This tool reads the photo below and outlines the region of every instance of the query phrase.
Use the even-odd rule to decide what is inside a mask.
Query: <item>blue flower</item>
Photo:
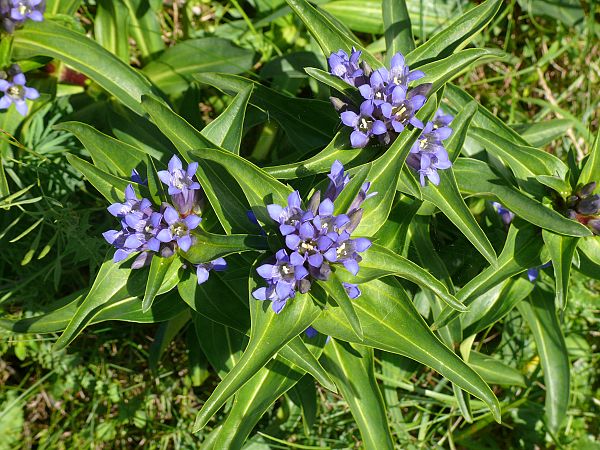
[[[344,124],[355,129],[350,136],[352,148],[360,148],[364,147],[368,144],[369,140],[372,135],[382,135],[387,132],[387,128],[385,124],[382,120],[377,119],[373,116],[375,105],[371,100],[365,100],[360,106],[360,113],[358,114],[353,111],[348,110],[341,114],[341,119]]]
[[[218,258],[208,263],[204,263],[196,265],[196,272],[198,283],[199,285],[207,281],[209,277],[209,273],[211,270],[218,271],[223,271],[227,269],[227,263],[224,258]]]
[[[361,204],[373,194],[366,194],[371,184],[365,183],[346,214],[334,215],[334,201],[349,181],[349,177],[345,174],[343,166],[339,161],[334,161],[329,176],[330,181],[325,197],[322,201],[318,191],[312,196],[307,209],[302,208],[300,194],[296,191],[288,196],[288,205],[284,207],[274,204],[266,206],[271,218],[279,224],[279,231],[285,241],[285,247],[277,251],[275,264],[265,264],[256,269],[259,275],[267,281],[267,287],[260,288],[253,292],[253,296],[260,300],[269,300],[273,302],[272,308],[277,313],[281,311],[288,299],[293,298],[296,292],[305,293],[309,291],[314,280],[328,280],[334,264],[341,264],[354,275],[358,272],[361,259],[359,253],[367,250],[372,243],[366,238],[351,239],[351,233],[358,225],[362,216]],[[360,291],[356,285],[345,282],[344,286],[350,298],[358,298]]]
[[[175,241],[181,250],[187,252],[191,246],[192,242],[190,231],[194,229],[198,226],[202,219],[195,215],[191,214],[184,217],[180,216],[180,213],[170,206],[167,206],[163,214],[163,217],[168,226],[158,232],[156,236],[158,240],[164,243],[169,243]]]
[[[422,133],[419,138],[413,145],[406,161],[408,165],[419,173],[421,186],[425,186],[425,180],[426,178],[435,185],[439,185],[440,179],[437,169],[446,169],[452,166],[446,149],[442,141],[448,138],[452,133],[452,129],[447,126],[453,118],[447,115],[446,116],[439,109],[433,121],[427,123],[424,128]]]
[[[497,202],[492,202],[492,204],[496,210],[501,219],[505,225],[509,225],[511,223],[515,216],[513,212],[512,212],[501,204]]]
[[[390,83],[400,86],[408,86],[409,82],[415,81],[426,76],[423,72],[419,70],[410,71],[409,67],[405,63],[405,59],[402,53],[398,52],[391,58],[391,67],[389,73],[388,79]]]
[[[404,86],[399,85],[394,87],[388,100],[381,105],[381,111],[383,115],[388,121],[392,129],[397,133],[402,132],[409,123],[417,128],[424,128],[423,123],[415,117],[416,112],[426,103],[426,95],[430,89],[430,85],[421,85],[416,88],[409,90]]]
[[[535,283],[536,282],[539,275],[539,271],[548,267],[551,265],[551,262],[547,262],[546,264],[533,268],[528,269],[527,271],[527,275],[528,279],[531,283]]]
[[[357,79],[360,79],[365,72],[360,68],[358,63],[362,52],[353,48],[350,56],[342,50],[331,54],[328,60],[330,71],[330,73],[342,79],[348,83],[356,86]]]
[[[22,22],[28,19],[38,22],[43,21],[43,12],[44,5],[42,0],[11,0],[10,18],[15,21]]]
[[[26,76],[22,73],[18,73],[13,76],[11,81],[0,79],[0,91],[4,94],[0,99],[0,109],[8,109],[13,102],[17,110],[22,116],[27,115],[28,109],[26,101],[27,99],[34,100],[38,98],[40,94],[36,89],[26,86]]]
[[[133,252],[148,251],[146,250],[157,252],[160,250],[160,243],[156,237],[157,233],[161,230],[162,214],[153,211],[151,202],[146,199],[138,199],[136,196],[132,186],[128,185],[125,192],[125,202],[121,203],[115,203],[107,208],[110,213],[121,220],[121,230],[110,230],[102,234],[106,241],[117,249],[113,258],[114,262],[120,262]]]

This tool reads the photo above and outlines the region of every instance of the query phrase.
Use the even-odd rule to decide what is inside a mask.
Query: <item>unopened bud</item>
[[[582,187],[578,192],[578,196],[581,198],[586,197],[592,194],[596,188],[597,184],[596,182],[590,182]]]
[[[581,214],[588,215],[594,215],[599,213],[600,207],[600,196],[596,195],[591,195],[579,201],[579,202],[576,208],[577,212]]]

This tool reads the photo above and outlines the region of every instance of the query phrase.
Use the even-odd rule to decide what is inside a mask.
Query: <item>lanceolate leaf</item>
[[[338,77],[320,69],[309,67],[304,69],[308,75],[321,82],[329,86],[339,93],[354,101],[354,103],[359,104],[364,101],[357,88]],[[333,95],[337,94],[335,91]]]
[[[591,235],[590,231],[584,226],[575,221],[567,218],[530,197],[521,191],[511,186],[509,182],[499,175],[493,172],[491,168],[484,162],[468,158],[459,158],[453,168],[459,188],[464,194],[482,196],[499,202],[518,216],[531,223],[559,234],[582,237]]]
[[[137,196],[148,198],[150,193],[146,187],[130,181],[107,173],[97,168],[88,162],[72,154],[68,154],[67,159],[71,165],[81,172],[94,187],[110,202],[123,202],[125,194],[124,193],[128,185],[132,185]]]
[[[273,223],[266,210],[266,204],[276,203],[282,205],[286,205],[288,196],[292,191],[290,187],[281,183],[247,160],[235,154],[221,150],[213,149],[193,150],[191,154],[201,161],[210,161],[215,163],[230,174],[235,181],[239,184],[250,206],[258,219],[265,223]]]
[[[503,281],[530,268],[541,266],[545,261],[540,260],[543,243],[540,232],[530,225],[516,219],[511,226],[503,249],[500,255],[496,266],[490,266],[483,270],[480,274],[473,278],[456,293],[457,300],[468,306],[479,296]],[[447,307],[442,313],[436,322],[437,327],[443,326],[458,316],[457,312]]]
[[[448,56],[457,50],[465,47],[493,18],[502,4],[502,0],[487,0],[486,2],[468,11],[443,30],[407,55],[407,63],[412,66],[416,63],[415,67],[426,63],[434,59]]]
[[[250,308],[252,323],[249,343],[240,361],[215,389],[198,414],[194,427],[194,431],[198,431],[205,426],[209,419],[224,405],[228,398],[240,388],[282,348],[287,343],[303,331],[319,316],[321,309],[306,295],[298,295],[287,303],[286,307],[277,315],[273,312],[268,301],[261,302],[250,297]],[[250,292],[254,291],[257,286],[253,278],[250,278]]]
[[[214,37],[185,40],[169,48],[156,59],[152,60],[143,70],[150,80],[164,92],[171,95],[181,94],[186,90],[192,80],[192,75],[203,72],[241,73],[251,69],[255,53],[250,50],[238,47],[228,40]]]
[[[306,152],[325,145],[330,141],[339,122],[338,118],[330,103],[318,100],[294,98],[250,80],[239,76],[220,73],[201,73],[193,77],[198,81],[213,86],[230,95],[234,95],[251,86],[255,86],[249,103],[265,111],[280,124],[287,134],[291,144],[301,151]]]
[[[452,308],[461,311],[466,311],[466,308],[449,293],[447,287],[440,281],[424,269],[411,261],[377,244],[373,244],[363,255],[363,259],[360,265],[360,270],[357,276],[346,275],[344,271],[339,272],[340,276],[344,281],[356,283],[363,283],[390,275],[395,275],[413,282],[431,290],[447,304]]]
[[[181,260],[175,255],[168,258],[156,257],[152,258],[144,295],[142,305],[143,312],[147,312],[151,307],[154,301],[154,300],[165,280],[169,278],[169,273],[177,272],[181,266]]]
[[[131,176],[131,171],[142,161],[146,160],[146,154],[137,148],[122,142],[98,131],[89,125],[78,122],[64,122],[55,126],[55,128],[73,133],[82,143],[90,153],[96,167],[118,176],[127,178]]]
[[[156,55],[165,49],[165,44],[162,39],[162,31],[157,12],[152,6],[152,0],[122,0],[129,10],[130,26],[130,31],[133,37],[144,61]]]
[[[96,41],[113,54],[117,56],[122,60],[127,63],[129,62],[129,46],[127,29],[128,27],[128,15],[123,3],[118,1],[106,0],[98,0],[97,7],[94,23],[94,33]]]
[[[344,398],[347,402],[360,430],[364,448],[370,450],[395,449],[388,425],[385,406],[374,372],[373,348],[360,345],[354,345],[333,339],[325,346],[324,361],[325,366],[332,375]]]
[[[584,185],[590,182],[594,181],[600,184],[600,133],[599,131],[595,138],[594,144],[589,154],[586,159],[582,170],[578,180],[578,185]]]
[[[227,234],[234,232],[248,232],[252,230],[251,223],[247,220],[246,213],[249,208],[244,199],[244,195],[226,171],[219,171],[212,165],[198,161],[200,165],[196,174],[205,193],[222,226]],[[190,161],[192,157],[190,152],[195,149],[217,147],[181,117],[176,114],[164,104],[152,97],[144,97],[142,104],[145,109],[159,128],[173,143],[186,160]],[[202,153],[206,154],[208,149]]]
[[[469,311],[461,316],[461,324],[465,335],[472,335],[484,330],[503,318],[520,302],[530,294],[535,285],[526,278],[510,278],[505,283],[500,284],[479,296],[469,306]]]
[[[194,239],[192,247],[186,252],[182,252],[182,256],[187,260],[194,264],[205,263],[221,257],[236,253],[248,251],[264,250],[268,250],[267,238],[259,235],[222,235],[209,233],[198,229],[191,232]]]
[[[333,273],[329,280],[325,282],[318,282],[319,284],[342,310],[356,335],[362,338],[363,333],[360,321],[353,306],[352,301],[348,296],[343,286],[336,276]]]
[[[551,258],[555,277],[556,307],[561,310],[564,310],[567,304],[569,284],[572,260],[578,244],[579,239],[577,238],[559,235],[543,230],[543,238]]]
[[[207,125],[201,132],[206,138],[227,150],[239,155],[240,146],[244,128],[244,121],[246,110],[253,86],[249,86],[237,94],[229,106],[214,120]]]
[[[522,302],[517,307],[527,322],[533,334],[543,370],[546,393],[545,408],[548,428],[554,433],[558,433],[566,418],[569,404],[570,384],[570,365],[568,357],[568,353],[560,324],[557,317],[553,302],[553,293],[538,287],[526,301]]]
[[[142,95],[152,93],[152,88],[150,82],[132,68],[91,39],[51,21],[47,20],[42,22],[28,22],[25,27],[14,33],[14,50],[16,59],[24,59],[31,56],[42,55],[58,59],[86,75],[138,114],[143,113],[140,103]]]
[[[385,38],[387,50],[386,55],[386,63],[390,63],[392,56],[399,52],[406,55],[415,48],[414,38],[413,38],[410,18],[406,2],[405,0],[382,0],[382,13],[385,31]]]
[[[333,162],[338,160],[345,165],[356,160],[362,160],[371,157],[376,150],[371,147],[356,149],[351,148],[350,139],[350,131],[349,129],[338,132],[329,145],[328,145],[320,152],[308,159],[301,162],[269,167],[264,168],[265,172],[278,179],[295,179],[321,173],[325,173],[329,171]]]
[[[352,46],[362,51],[362,58],[374,68],[380,67],[381,63],[373,56],[360,44],[355,36],[349,35],[340,29],[328,18],[305,0],[285,0],[296,14],[302,21],[310,33],[318,43],[326,57],[340,49],[350,53]]]
[[[372,281],[361,285],[362,295],[354,301],[354,306],[361,322],[364,333],[364,340],[360,339],[353,331],[339,307],[330,307],[325,310],[313,325],[319,332],[347,342],[359,343],[406,356],[432,368],[468,392],[485,401],[492,411],[496,420],[500,420],[500,411],[498,402],[490,389],[481,378],[447,347],[436,338],[415,308],[398,282],[389,277],[383,280]]]
[[[469,355],[469,359],[468,364],[489,384],[494,384],[504,386],[517,386],[526,387],[525,380],[521,372],[514,368],[509,366],[495,358],[472,350]]]

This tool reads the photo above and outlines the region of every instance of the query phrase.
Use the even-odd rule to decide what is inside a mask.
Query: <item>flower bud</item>
[[[600,207],[600,196],[596,195],[591,195],[579,201],[576,208],[577,212],[581,214],[588,215],[594,215],[599,213]]]
[[[582,198],[586,197],[592,194],[596,188],[597,185],[596,182],[591,182],[581,187],[577,194],[580,198]]]

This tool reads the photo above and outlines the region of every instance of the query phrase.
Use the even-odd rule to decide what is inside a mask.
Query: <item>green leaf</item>
[[[410,240],[408,234],[408,228],[416,213],[421,206],[422,202],[405,197],[398,193],[390,214],[387,221],[380,229],[374,237],[374,241],[383,247],[385,247],[402,256],[406,257]]]
[[[269,249],[266,237],[258,235],[222,235],[209,233],[200,229],[196,229],[191,233],[194,239],[193,244],[187,252],[180,251],[182,256],[187,260],[194,264],[205,263],[221,257],[236,253],[248,251],[265,250]]]
[[[244,195],[226,171],[217,170],[214,166],[199,160],[199,164],[196,174],[219,221],[226,233],[251,231],[252,227],[246,216],[249,207],[244,200]],[[170,139],[187,162],[191,161],[191,150],[217,146],[212,143],[187,122],[158,100],[152,97],[143,97],[142,105],[159,129]],[[207,154],[209,150],[205,150],[202,154]]]
[[[191,154],[197,158],[201,164],[207,161],[213,162],[219,167],[228,172],[239,185],[249,204],[258,219],[268,224],[273,222],[266,210],[266,205],[272,203],[283,205],[287,204],[287,197],[292,191],[290,187],[281,183],[247,160],[237,155],[226,151],[214,149],[193,150]]]
[[[129,22],[127,11],[123,3],[119,1],[107,0],[98,0],[94,23],[94,32],[95,40],[106,49],[117,56],[122,60],[127,63],[129,62],[129,46],[127,29]]]
[[[359,149],[352,149],[350,142],[350,131],[346,129],[337,133],[331,142],[321,151],[309,159],[299,162],[264,168],[265,172],[276,178],[286,180],[291,179],[295,179],[312,175],[329,172],[330,168],[334,161],[338,160],[345,165],[356,160],[370,159],[375,151],[372,147],[367,147]]]
[[[497,359],[490,356],[472,350],[469,355],[468,365],[472,368],[481,376],[486,383],[504,386],[516,386],[525,387],[526,385],[524,377],[521,372],[514,368],[509,366]]]
[[[296,98],[286,95],[248,79],[235,75],[216,73],[201,73],[193,77],[199,82],[213,86],[229,95],[234,95],[251,86],[255,86],[249,102],[263,111],[267,111],[269,115],[279,123],[288,135],[289,142],[300,151],[306,152],[326,145],[332,137],[335,129],[338,125],[339,119],[330,103],[319,100]]]
[[[308,67],[304,69],[307,74],[318,81],[330,87],[353,101],[357,105],[361,104],[363,100],[361,95],[357,88],[338,77],[330,73],[316,68]]]
[[[407,55],[407,63],[411,66],[419,66],[430,61],[448,56],[464,47],[479,33],[484,29],[497,13],[502,3],[502,0],[487,0],[486,2],[468,11],[454,21],[446,28],[442,31],[437,33],[430,39]]]
[[[567,303],[571,266],[574,254],[578,244],[579,239],[571,237],[558,235],[543,229],[542,233],[545,244],[551,257],[555,278],[555,291],[556,295],[555,300],[556,307],[560,310],[565,310]]]
[[[148,363],[151,370],[156,374],[157,372],[159,363],[164,353],[173,340],[189,322],[191,318],[190,310],[187,308],[174,318],[160,324],[148,353]]]
[[[586,159],[582,170],[578,180],[578,185],[584,185],[588,183],[593,181],[600,182],[600,132],[598,132],[595,139],[594,144],[589,154]]]
[[[67,160],[73,167],[80,171],[97,190],[110,202],[123,202],[125,189],[128,185],[132,185],[137,196],[145,197],[149,197],[149,193],[146,187],[130,181],[107,173],[97,168],[93,165],[82,159],[72,154],[67,154]]]
[[[523,192],[514,188],[501,176],[493,172],[491,168],[484,162],[468,158],[461,158],[456,161],[453,169],[460,191],[465,194],[492,199],[502,204],[518,216],[531,223],[559,234],[579,237],[590,236],[591,232],[584,226],[575,221],[567,218],[530,197]]]
[[[359,343],[402,355],[420,362],[432,368],[468,392],[483,400],[491,410],[496,420],[500,421],[500,410],[498,402],[487,384],[451,350],[435,337],[397,281],[390,277],[383,280],[377,280],[361,285],[362,295],[353,302],[364,332],[364,342],[355,334],[339,307],[328,306],[312,325],[320,332],[346,342]]]
[[[214,120],[207,125],[201,132],[206,138],[227,150],[239,155],[240,146],[244,128],[244,121],[246,109],[254,86],[249,86],[239,92],[225,110]]]
[[[151,307],[154,300],[160,289],[164,284],[165,280],[172,277],[173,272],[177,273],[182,264],[180,259],[175,254],[172,257],[166,258],[156,256],[152,258],[149,271],[148,278],[142,303],[142,308],[143,312],[147,312]]]
[[[517,307],[532,331],[543,369],[546,392],[545,408],[548,428],[552,433],[558,433],[566,418],[569,405],[570,385],[570,366],[567,349],[561,327],[557,317],[553,302],[553,293],[538,287],[526,301],[519,303]]]
[[[381,21],[381,15],[380,2],[376,0],[336,0],[319,5],[325,12],[329,13],[350,29],[358,32],[378,34],[383,33],[383,27]]]
[[[566,197],[570,195],[572,191],[572,189],[569,183],[561,178],[556,176],[539,175],[535,177],[537,181],[561,194],[561,196]]]
[[[503,281],[532,267],[543,265],[540,255],[543,247],[543,242],[538,230],[526,223],[515,219],[512,223],[503,249],[500,255],[496,266],[489,266],[471,280],[457,292],[456,297],[458,301],[469,307],[475,299]],[[440,315],[433,327],[440,327],[446,325],[458,316],[458,312],[447,307]]]
[[[438,172],[441,180],[439,186],[433,184],[428,182],[426,186],[422,188],[423,198],[437,206],[486,259],[490,264],[495,265],[497,261],[496,254],[492,245],[484,232],[481,228],[460,194],[452,168]]]
[[[245,334],[234,329],[213,321],[198,313],[192,313],[192,319],[194,323],[199,345],[206,356],[211,365],[217,372],[219,378],[223,379],[233,368],[240,360],[248,339]]]
[[[348,296],[343,286],[336,276],[332,274],[328,281],[317,281],[318,283],[324,290],[342,310],[356,335],[362,338],[363,333],[360,321],[353,306],[352,301]]]
[[[152,93],[153,89],[147,79],[94,41],[81,34],[48,20],[41,22],[28,21],[24,27],[16,31],[14,35],[14,59],[25,59],[32,56],[41,55],[58,59],[62,61],[90,78],[128,107],[139,114],[143,113],[140,103],[142,95]]]
[[[477,103],[473,101],[474,102],[467,103],[455,116],[452,122],[452,126],[453,132],[445,146],[448,152],[449,159],[454,163],[459,156],[464,145],[471,122],[477,110]]]
[[[191,39],[180,42],[169,48],[157,58],[148,63],[143,70],[144,74],[157,86],[164,92],[170,95],[181,95],[188,87],[192,81],[192,76],[198,73],[205,72],[241,73],[250,70],[253,64],[254,52],[250,50],[238,47],[228,40],[215,37],[207,37],[205,38]]]
[[[452,308],[458,311],[466,311],[466,307],[450,294],[446,286],[434,276],[413,262],[377,244],[374,244],[362,255],[363,259],[360,265],[360,272],[355,276],[350,276],[340,270],[339,275],[344,281],[355,283],[365,283],[369,281],[391,275],[395,275],[413,282],[425,288],[429,288],[442,300]]]
[[[224,405],[228,398],[238,390],[286,344],[302,332],[319,316],[321,309],[306,295],[298,295],[293,299],[291,299],[279,314],[273,312],[268,301],[261,302],[250,297],[251,329],[249,343],[241,359],[231,372],[225,376],[198,413],[194,427],[194,433],[203,428],[211,417]],[[250,293],[256,288],[255,278],[250,278]]]
[[[145,313],[142,312],[141,297],[137,296],[128,296],[121,298],[114,297],[102,306],[89,320],[87,326],[111,320],[139,323],[153,323],[167,321],[172,319],[187,309],[186,305],[176,293],[170,292],[158,297],[149,311]],[[45,314],[13,321],[6,319],[0,319],[0,327],[19,333],[54,333],[64,331],[73,317],[86,294],[76,295],[69,304]]]
[[[500,320],[504,317],[520,302],[530,294],[535,285],[525,278],[512,278],[496,286],[474,299],[466,313],[461,316],[461,324],[465,335],[473,335],[484,330]]]
[[[468,69],[475,63],[480,64],[505,58],[507,54],[502,51],[494,49],[477,48],[464,50],[443,59],[431,62],[418,68],[425,73],[425,77],[419,80],[417,84],[429,83],[433,83],[432,92],[435,92],[448,82],[457,77],[464,71]]]
[[[375,68],[381,67],[381,63],[360,44],[355,36],[349,35],[343,31],[326,16],[317,9],[311,5],[305,0],[286,0],[287,4],[291,7],[294,12],[302,21],[309,32],[318,43],[326,57],[335,52],[341,49],[347,52],[351,51],[352,47],[362,51],[362,59]]]
[[[368,174],[372,168],[372,164],[368,163],[360,167],[360,168],[352,177],[349,183],[344,188],[340,194],[335,200],[334,203],[335,207],[334,212],[335,215],[342,214],[348,212],[353,202],[359,193],[363,185],[367,179]]]
[[[163,33],[157,12],[153,7],[151,0],[122,0],[129,10],[130,25],[129,30],[136,43],[136,47],[139,51],[144,62],[159,53],[165,49],[165,44],[162,38]]]
[[[553,141],[565,135],[567,131],[573,127],[573,121],[569,119],[552,119],[537,123],[512,124],[511,127],[518,133],[532,146],[538,148],[543,147],[549,144]]]
[[[406,1],[404,0],[383,0],[381,7],[385,31],[386,53],[386,63],[390,64],[392,56],[399,52],[405,55],[415,49],[415,44],[412,32],[411,23]]]
[[[76,122],[63,122],[55,125],[55,129],[67,131],[75,135],[90,153],[95,165],[100,169],[121,177],[129,178],[132,170],[141,162],[146,160],[146,154],[137,148],[109,136],[84,123]]]
[[[290,397],[295,403],[301,407],[305,435],[309,435],[316,421],[318,404],[317,403],[317,392],[314,380],[310,375],[304,375],[289,392]]]
[[[349,343],[332,339],[325,348],[324,363],[327,369],[332,375],[342,395],[348,403],[351,412],[356,421],[360,431],[364,448],[368,450],[395,449],[388,424],[385,406],[374,372],[374,362],[373,349],[360,345],[350,345]]]

